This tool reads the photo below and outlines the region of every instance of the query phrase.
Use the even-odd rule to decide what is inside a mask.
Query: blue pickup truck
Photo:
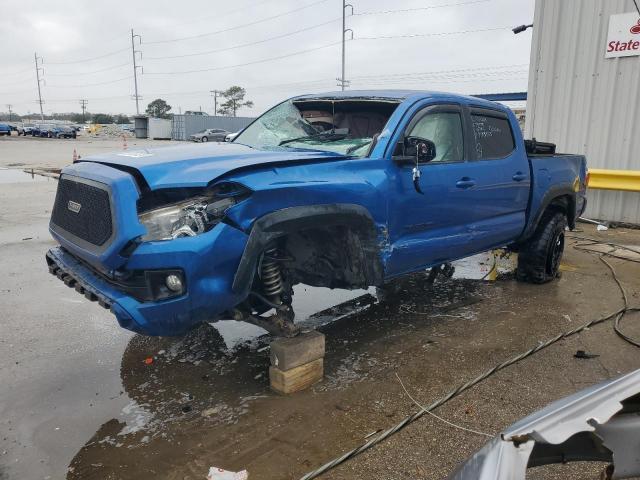
[[[586,205],[587,170],[584,156],[555,153],[554,145],[524,140],[513,112],[501,105],[473,97],[441,93],[406,91],[353,91],[299,96],[275,106],[249,125],[230,143],[214,143],[145,149],[85,157],[62,170],[49,229],[60,245],[45,254],[50,272],[88,298],[111,310],[122,327],[147,335],[179,335],[202,322],[228,318],[251,322],[278,336],[297,333],[291,303],[294,284],[349,289],[388,285],[394,278],[505,245],[519,252],[517,278],[538,284],[555,279],[563,251],[565,227],[572,228]]]

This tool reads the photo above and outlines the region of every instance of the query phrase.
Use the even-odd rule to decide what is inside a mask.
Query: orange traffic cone
[[[73,154],[73,162],[75,163],[77,161],[78,157],[77,153],[75,148],[74,147]]]
[[[126,135],[123,134],[122,136],[123,140],[123,150],[127,150],[128,146],[127,145]]]

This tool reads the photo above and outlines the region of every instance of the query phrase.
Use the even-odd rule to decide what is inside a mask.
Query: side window
[[[414,136],[430,140],[436,145],[436,156],[431,163],[444,162],[460,162],[464,160],[464,141],[461,114],[454,112],[434,112],[423,117],[405,134],[408,136]]]
[[[489,112],[485,114],[473,112],[471,116],[476,154],[478,160],[497,159],[505,157],[511,153],[515,148],[515,143],[510,123],[507,118],[492,116]]]

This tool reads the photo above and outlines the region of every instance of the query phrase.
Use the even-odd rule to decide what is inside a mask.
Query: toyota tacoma
[[[254,323],[277,335],[294,335],[297,331],[291,306],[293,286],[299,283],[322,287],[352,289],[386,285],[395,278],[498,247],[519,251],[517,279],[540,284],[556,277],[563,251],[565,228],[572,228],[586,205],[587,169],[583,155],[555,154],[555,145],[523,139],[515,115],[505,106],[473,97],[442,93],[407,91],[354,91],[300,96],[284,101],[255,120],[231,142],[185,145],[109,153],[82,158],[62,170],[50,223],[50,232],[59,244],[45,255],[50,272],[88,298],[111,310],[123,328],[149,335],[180,335],[201,323],[231,318]]]

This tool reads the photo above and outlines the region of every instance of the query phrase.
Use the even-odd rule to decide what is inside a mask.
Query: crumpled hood
[[[347,158],[339,154],[313,150],[269,151],[257,150],[237,143],[205,143],[203,144],[183,144],[174,146],[105,153],[82,158],[80,162],[94,162],[106,165],[133,168],[140,172],[151,189],[206,186],[210,182],[232,171],[248,167],[291,162],[326,161]]]

